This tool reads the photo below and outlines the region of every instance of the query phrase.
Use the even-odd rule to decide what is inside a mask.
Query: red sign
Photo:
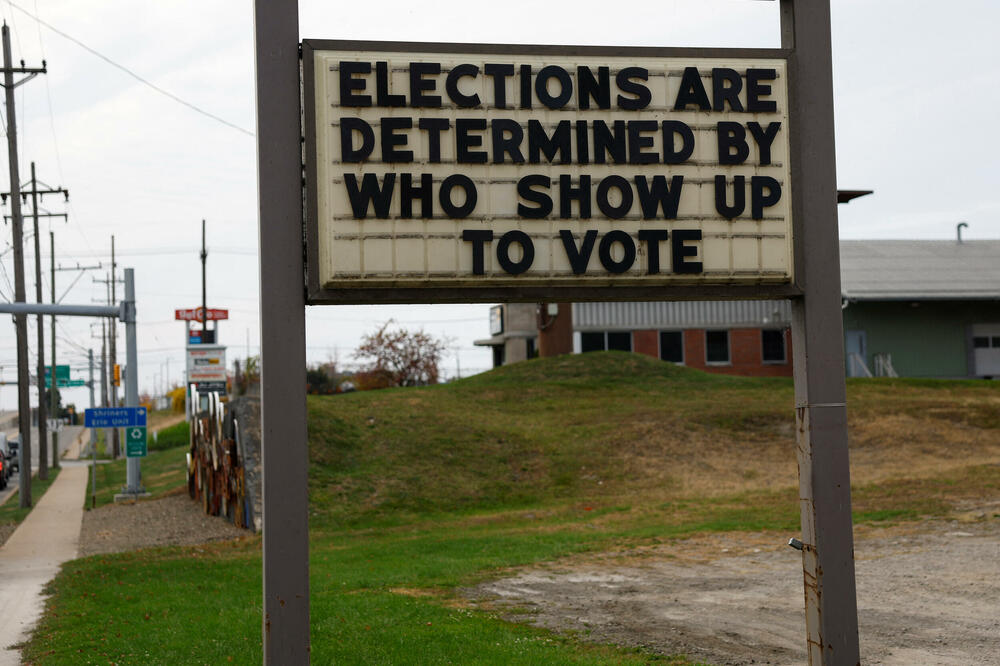
[[[202,307],[187,309],[179,309],[175,310],[175,320],[196,321],[204,321],[203,312]],[[228,310],[224,309],[219,309],[209,308],[207,320],[228,320]]]

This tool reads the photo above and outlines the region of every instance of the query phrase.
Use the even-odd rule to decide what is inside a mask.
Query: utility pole
[[[96,475],[97,463],[96,440],[96,432],[94,428],[90,428],[90,443],[93,462],[92,471],[92,508],[96,508]],[[91,409],[95,407],[94,386],[94,356],[93,349],[88,349],[89,373],[88,381],[90,404]]]
[[[20,181],[17,145],[14,88],[46,70],[45,61],[41,68],[25,68],[22,60],[20,68],[12,67],[12,61],[9,29],[5,21],[2,27],[3,65],[7,127],[8,151],[12,209],[12,228],[14,257],[15,287],[14,302],[25,304],[24,262],[22,238],[22,219],[20,207]],[[21,454],[23,463],[19,467],[19,482],[20,508],[27,508],[32,505],[31,490],[31,444],[29,390],[29,364],[27,342],[27,315],[22,313],[14,315],[15,323],[18,369],[18,394],[19,428],[21,435]],[[15,83],[13,76],[16,72],[29,75]]]
[[[44,332],[43,315],[37,315],[37,336],[38,358],[37,368],[38,384],[38,418],[39,462],[38,479],[43,480],[48,479],[47,422],[45,391]],[[39,195],[43,197],[48,194],[63,194],[67,201],[69,192],[61,188],[54,188],[39,189],[34,162],[31,162],[31,173],[30,190],[21,189],[20,194],[21,198],[26,200],[27,196],[31,196],[34,237],[36,294],[36,300],[39,304],[43,303],[42,298],[39,217],[59,217],[66,218],[66,214],[39,213],[38,203]],[[57,387],[54,365],[50,379],[53,392]],[[4,201],[15,193],[0,193]]]
[[[206,276],[207,252],[206,245],[206,223],[204,219],[202,221],[202,250],[200,255],[202,264],[202,342],[204,343],[208,340],[207,331],[208,311],[207,307]]]
[[[56,373],[56,317],[53,313],[51,317],[51,349],[52,377],[50,396],[50,402],[51,412],[54,418],[58,418],[57,400],[58,396]],[[51,277],[51,294],[52,304],[56,306],[55,268],[54,232],[50,231]],[[52,469],[59,469],[59,453],[58,448],[59,444],[58,429],[54,428],[52,434]],[[44,440],[39,446],[45,447]]]
[[[43,315],[37,315],[37,319],[38,391],[38,407],[39,463],[38,480],[48,480],[47,447],[47,415],[45,406],[44,353],[44,319]],[[31,162],[32,186],[32,207],[34,231],[35,264],[36,282],[36,302],[42,304],[42,298],[40,248],[38,220],[37,195],[37,188],[35,184],[35,163]],[[51,382],[53,392],[56,385],[56,374],[53,360]]]
[[[116,294],[117,266],[115,258],[115,239],[113,234],[111,237],[111,268],[110,283],[111,297],[109,303],[112,306],[116,304]],[[116,345],[117,331],[117,320],[111,320],[109,324],[111,368],[117,367]],[[112,431],[112,458],[117,459],[120,454],[119,429],[115,427]],[[118,407],[117,387],[114,381],[109,383],[109,388],[111,396],[111,406]]]

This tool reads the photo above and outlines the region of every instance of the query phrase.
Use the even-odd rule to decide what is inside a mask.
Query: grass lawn
[[[37,479],[37,474],[32,474],[31,487],[31,494],[32,498],[31,507],[20,509],[20,497],[18,492],[13,493],[9,498],[0,508],[0,525],[16,525],[23,521],[57,477],[61,468],[48,468],[48,479],[41,481]],[[19,483],[18,472],[7,481],[16,488]]]
[[[309,398],[312,662],[316,663],[628,664],[643,663],[690,664],[683,656],[662,657],[583,641],[508,622],[464,602],[460,588],[503,574],[508,568],[610,549],[627,550],[711,532],[769,532],[777,541],[799,531],[791,381],[710,375],[635,355],[602,353],[529,361],[448,385]],[[86,558],[69,563],[50,586],[50,604],[24,655],[32,663],[260,663],[260,540]],[[988,382],[866,381],[848,383],[853,452],[855,522],[875,525],[951,515],[964,500],[1000,496],[1000,387]],[[160,463],[163,486],[183,484],[183,447],[156,453],[144,460],[144,483]]]
[[[186,484],[186,454],[189,450],[187,443],[164,450],[151,450],[146,457],[141,458],[141,484],[155,497]],[[115,495],[121,492],[126,483],[126,475],[127,459],[123,458],[117,460],[97,465],[97,487],[96,500],[97,506],[112,503]],[[89,482],[84,507],[91,508],[91,490]]]

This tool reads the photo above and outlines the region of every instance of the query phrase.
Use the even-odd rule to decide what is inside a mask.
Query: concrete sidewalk
[[[58,477],[28,516],[0,549],[0,654],[0,666],[20,663],[20,652],[8,648],[25,640],[44,609],[43,587],[58,573],[61,564],[77,557],[84,502],[88,480],[88,467],[86,463],[66,460]]]

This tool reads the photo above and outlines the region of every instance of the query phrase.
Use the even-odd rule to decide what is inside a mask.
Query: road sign
[[[71,387],[86,386],[87,384],[86,380],[62,380],[57,378],[57,387]],[[47,380],[47,386],[51,385]]]
[[[90,408],[85,410],[85,426],[89,428],[124,428],[132,426],[146,427],[146,407],[113,407],[111,408]]]
[[[128,458],[143,457],[147,456],[147,428],[144,426],[133,426],[126,428],[126,455]]]

